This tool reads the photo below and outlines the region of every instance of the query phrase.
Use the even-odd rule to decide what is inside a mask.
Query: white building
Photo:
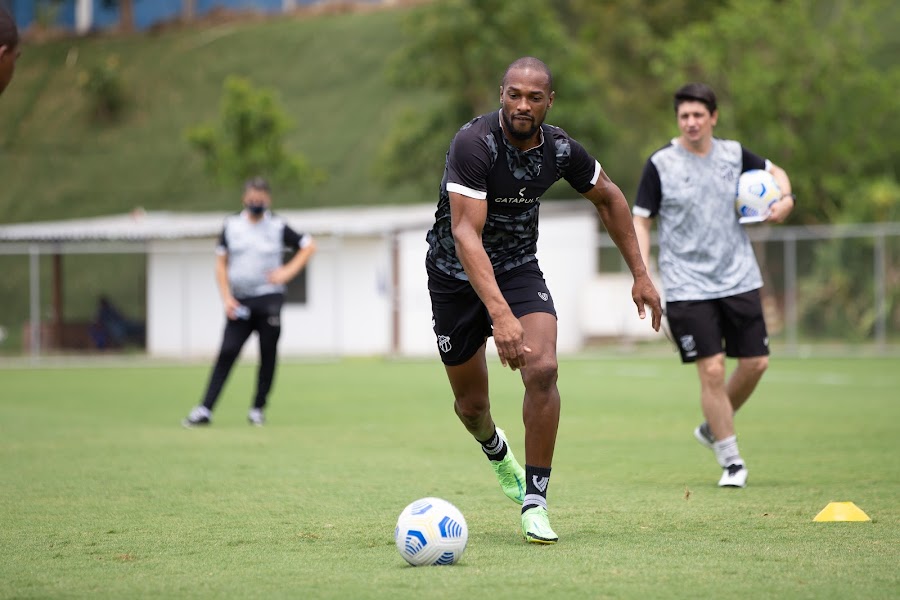
[[[306,301],[285,303],[280,351],[282,356],[369,355],[437,356],[424,265],[426,231],[432,225],[435,206],[430,204],[276,211],[298,231],[310,233],[317,239],[318,251],[305,271]],[[146,307],[147,351],[149,356],[183,358],[212,356],[218,349],[224,317],[214,278],[214,245],[226,213],[135,212],[128,215],[0,226],[0,252],[7,254],[70,254],[90,252],[144,252],[147,257]],[[559,352],[576,353],[590,337],[644,337],[651,333],[650,324],[639,320],[630,297],[631,275],[597,275],[598,226],[596,212],[587,200],[569,202],[549,201],[542,203],[538,257],[553,295],[559,318]],[[40,279],[33,272],[31,295],[36,293],[34,282]],[[247,352],[255,352],[255,344],[247,344]]]

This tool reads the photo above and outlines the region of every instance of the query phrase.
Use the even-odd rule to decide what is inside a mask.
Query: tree
[[[761,0],[753,3],[735,2],[716,14],[712,20],[687,27],[665,44],[652,70],[668,90],[692,79],[710,83],[720,96],[719,134],[742,140],[748,147],[784,166],[792,176],[792,183],[799,197],[796,216],[806,222],[838,222],[863,213],[877,214],[877,210],[860,210],[858,204],[875,202],[874,197],[860,194],[875,181],[886,180],[896,188],[900,121],[896,117],[897,91],[900,87],[900,64],[894,59],[896,27],[900,19],[900,6],[891,0],[833,0],[829,2]]]
[[[554,84],[561,100],[554,105],[553,124],[568,129],[589,148],[595,148],[608,137],[608,125],[601,110],[582,110],[590,98],[591,86],[586,74],[587,58],[568,37],[554,8],[543,0],[524,0],[512,3],[501,0],[446,0],[411,12],[405,27],[407,41],[389,61],[388,76],[394,84],[408,89],[427,90],[434,93],[430,102],[402,111],[382,148],[375,173],[388,183],[417,182],[426,190],[433,189],[439,179],[449,141],[463,123],[497,106],[501,76],[509,63],[522,56],[533,55],[545,61],[554,73]]]
[[[284,147],[284,138],[291,125],[273,91],[257,88],[248,80],[233,75],[225,80],[219,125],[200,125],[188,131],[187,136],[190,144],[204,156],[208,173],[224,185],[239,184],[249,178],[259,175],[290,186],[297,192],[324,181],[325,172],[310,165],[303,155],[289,153]]]
[[[570,0],[560,4],[562,19],[576,33],[575,38],[590,58],[586,75],[590,80],[598,82],[598,90],[587,109],[602,110],[613,125],[611,142],[598,158],[629,198],[635,193],[644,159],[662,144],[659,131],[667,131],[673,122],[671,108],[671,90],[662,87],[651,66],[667,40],[687,26],[708,21],[727,4],[728,0],[625,0],[601,2],[594,0]]]

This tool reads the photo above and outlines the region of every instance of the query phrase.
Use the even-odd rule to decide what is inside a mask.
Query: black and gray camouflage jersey
[[[685,149],[673,139],[668,145],[652,154],[645,165],[632,211],[634,215],[649,218],[658,216],[659,268],[667,301],[704,300],[732,296],[762,287],[761,274],[746,231],[739,223],[735,205],[737,180],[741,173],[753,169],[768,169],[771,163],[742,147],[739,142],[714,138],[711,151],[705,156],[699,156]]]
[[[250,298],[275,293],[284,293],[286,286],[269,282],[267,274],[283,264],[284,249],[301,249],[307,247],[312,241],[311,235],[298,233],[289,226],[284,219],[268,211],[258,222],[251,222],[246,214],[246,210],[226,217],[223,229],[220,235],[216,250],[218,254],[228,256],[227,274],[232,293],[238,299]]]
[[[599,178],[601,165],[576,141],[560,128],[545,124],[541,127],[541,144],[524,152],[511,145],[502,132],[499,111],[475,118],[461,128],[454,138],[447,153],[434,225],[427,235],[428,248],[426,265],[430,272],[442,273],[464,281],[468,278],[457,256],[451,228],[450,191],[488,202],[487,218],[482,233],[482,242],[496,275],[505,272],[535,259],[538,235],[538,217],[540,198],[553,183],[564,177],[579,194],[589,191]]]

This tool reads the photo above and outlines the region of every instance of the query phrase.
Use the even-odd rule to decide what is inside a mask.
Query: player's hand
[[[224,301],[224,306],[226,315],[229,320],[234,320],[237,318],[236,311],[240,304],[233,296],[228,296]]]
[[[279,285],[283,285],[287,283],[291,278],[287,270],[283,265],[269,272],[267,276],[267,282]]]
[[[646,316],[646,307],[650,307],[653,329],[658,332],[660,328],[662,313],[662,309],[660,297],[648,274],[646,274],[635,279],[632,290],[632,297],[634,302],[637,307],[639,316],[643,320]]]
[[[524,344],[524,329],[518,319],[511,312],[508,315],[494,321],[493,326],[493,336],[501,363],[504,367],[508,367],[513,371],[525,367],[527,362],[527,355],[532,350]]]
[[[778,224],[783,223],[791,212],[793,208],[794,201],[791,197],[785,196],[770,207],[766,218],[766,222]]]

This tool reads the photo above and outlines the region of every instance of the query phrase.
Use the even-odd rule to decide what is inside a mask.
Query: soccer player
[[[649,305],[654,329],[659,329],[661,305],[659,296],[644,267],[625,197],[592,156],[562,129],[543,123],[555,99],[551,72],[545,63],[533,57],[523,57],[510,64],[500,85],[500,109],[474,119],[462,127],[452,140],[447,155],[434,224],[427,236],[428,248],[426,262],[437,344],[455,399],[455,412],[470,434],[480,443],[506,495],[521,506],[522,533],[527,542],[553,544],[559,539],[548,523],[547,495],[560,412],[560,396],[557,386],[557,320],[553,300],[536,258],[540,198],[553,183],[562,178],[595,205],[600,217],[621,252],[633,276],[632,296],[641,319]],[[520,371],[524,387],[525,469],[516,461],[504,432],[495,426],[490,409],[485,339],[493,334],[501,365]]]
[[[16,62],[20,54],[18,30],[15,21],[12,16],[0,7],[0,93],[1,95],[12,79],[15,69]]]
[[[260,357],[255,398],[247,419],[251,425],[264,425],[264,410],[274,377],[277,359],[277,344],[281,330],[280,317],[286,284],[302,271],[317,248],[311,235],[296,233],[285,221],[271,212],[271,193],[268,181],[255,177],[244,184],[243,211],[227,217],[217,246],[216,280],[225,310],[226,322],[220,351],[210,377],[202,404],[195,407],[183,421],[185,427],[210,425],[213,408],[228,376],[245,342],[254,331],[258,332]],[[290,261],[283,265],[284,248],[295,249],[296,253]]]
[[[706,420],[693,433],[700,443],[713,450],[722,471],[719,487],[745,487],[748,470],[738,448],[732,416],[748,399],[768,366],[768,338],[760,298],[762,279],[747,233],[739,223],[735,207],[736,182],[742,172],[764,168],[774,176],[784,196],[772,206],[767,221],[781,224],[795,205],[789,179],[784,170],[744,148],[739,142],[712,137],[718,116],[715,92],[703,83],[689,83],[674,94],[675,112],[681,135],[651,155],[645,164],[633,210],[633,219],[644,259],[649,262],[651,219],[658,216],[659,267],[666,299],[666,317],[684,363],[696,363],[700,384],[701,407]],[[725,355],[737,358],[737,365],[726,383]]]

